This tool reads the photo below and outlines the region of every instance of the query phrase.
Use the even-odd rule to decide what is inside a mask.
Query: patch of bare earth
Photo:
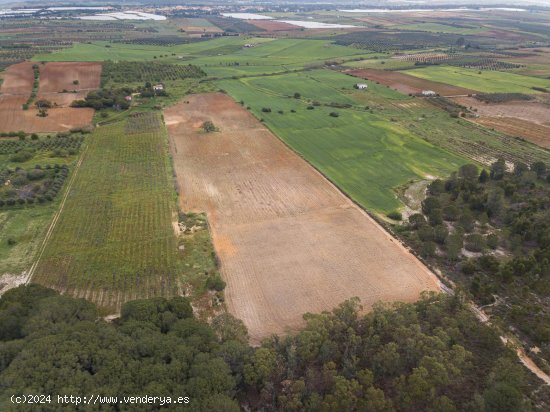
[[[48,117],[37,117],[38,111],[34,106],[24,111],[22,107],[31,94],[34,77],[32,68],[33,62],[25,62],[10,66],[2,75],[3,81],[0,90],[0,132],[10,132],[22,130],[29,133],[42,132],[58,132],[85,126],[91,123],[94,111],[90,108],[74,108],[68,107],[73,100],[84,98],[89,91],[99,87],[101,69],[101,65],[97,63],[66,62],[42,64],[38,63],[40,72],[40,80],[38,94],[38,99],[44,98],[60,105],[48,110]],[[76,90],[76,93],[62,93],[63,89],[70,90]],[[73,80],[78,80],[78,84],[73,84]]]
[[[512,136],[516,136],[524,138],[535,144],[550,149],[550,104],[537,101],[514,101],[502,103],[492,103],[488,104],[471,97],[454,98],[456,102],[469,108],[475,108],[477,113],[480,117],[472,119],[474,122]]]
[[[422,79],[401,72],[372,69],[355,69],[351,70],[346,70],[345,73],[361,78],[377,82],[405,94],[416,94],[420,93],[424,90],[429,90],[434,91],[442,96],[449,96],[466,95],[476,93],[475,91],[438,82]]]
[[[223,93],[191,95],[183,102],[166,109],[164,115],[170,136],[172,153],[180,192],[180,207],[186,211],[206,211],[210,222],[214,245],[221,262],[221,272],[227,283],[226,300],[229,310],[244,321],[254,343],[272,334],[296,330],[303,326],[303,313],[329,310],[348,298],[358,296],[367,310],[378,301],[415,301],[423,290],[439,290],[439,282],[432,273],[401,245],[306,162],[294,153],[247,111]],[[202,122],[211,120],[221,131],[211,133],[201,132]]]
[[[99,88],[101,71],[102,67],[100,63],[90,62],[51,62],[40,66],[40,83],[38,93],[38,98],[43,98],[49,100],[62,106],[68,106],[73,101],[79,99],[83,99],[89,91]]]
[[[0,296],[9,290],[17,287],[27,282],[29,277],[27,272],[23,272],[19,274],[13,274],[7,273],[0,275]]]
[[[480,117],[473,120],[477,123],[489,128],[491,128],[511,136],[521,137],[533,143],[545,148],[550,149],[550,127],[536,124],[525,120],[515,118],[503,117]]]
[[[3,82],[0,90],[3,95],[14,95],[27,97],[31,95],[34,79],[34,75],[32,67],[34,63],[30,62],[22,62],[9,66],[1,75]]]
[[[278,31],[296,31],[300,29],[298,26],[282,22],[269,20],[249,20],[248,23],[252,24],[257,27],[261,29],[265,30],[269,32]]]

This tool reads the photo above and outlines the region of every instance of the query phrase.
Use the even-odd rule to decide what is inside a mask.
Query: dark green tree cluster
[[[529,166],[517,162],[510,171],[504,160],[498,160],[487,170],[480,170],[474,165],[464,165],[447,180],[435,180],[429,185],[427,197],[422,203],[422,213],[410,216],[409,224],[398,230],[413,248],[464,284],[480,304],[495,303],[494,295],[504,296],[508,305],[495,305],[491,310],[509,321],[531,339],[533,344],[540,345],[545,355],[550,355],[550,307],[547,298],[550,292],[550,189],[548,181],[550,175],[544,162],[536,162]]]
[[[254,352],[251,361],[244,368],[245,383],[257,391],[260,403],[266,410],[309,411],[452,411],[460,410],[479,411],[518,411],[527,408],[522,395],[525,378],[513,354],[500,346],[498,336],[490,329],[480,324],[458,299],[432,295],[413,305],[400,304],[393,307],[377,307],[366,317],[359,317],[359,307],[356,301],[348,301],[331,312],[318,315],[306,315],[307,326],[304,331],[293,337],[271,339]]]
[[[69,170],[67,165],[59,165],[43,167],[37,164],[33,169],[23,169],[21,168],[0,170],[0,209],[15,207],[20,207],[24,205],[31,205],[35,203],[43,203],[47,201],[51,201],[58,195],[68,175]]]
[[[234,399],[238,382],[231,368],[231,360],[252,349],[242,342],[246,339],[246,331],[240,322],[226,317],[215,320],[214,328],[195,319],[189,301],[184,298],[160,298],[130,302],[123,306],[121,318],[115,323],[99,321],[96,307],[87,301],[58,295],[55,291],[36,285],[9,290],[0,301],[0,405],[8,405],[8,398],[13,394],[41,393],[58,395],[95,394],[110,396],[134,395],[169,396],[188,396],[192,399],[186,410],[210,410],[239,411],[238,405]],[[58,405],[52,404],[50,410],[59,410]]]
[[[97,110],[108,108],[113,108],[119,110],[124,110],[130,108],[130,101],[126,100],[126,96],[130,96],[133,93],[133,89],[128,87],[122,87],[124,88],[110,89],[100,89],[95,91],[91,91],[83,100],[76,100],[71,103],[71,107],[90,107]]]
[[[305,316],[307,326],[298,335],[281,338],[275,336],[256,348],[249,346],[247,332],[242,322],[227,314],[216,316],[210,325],[194,318],[191,306],[185,297],[158,298],[128,302],[123,306],[120,319],[110,322],[101,320],[94,305],[82,299],[69,298],[37,284],[9,290],[0,300],[0,405],[6,405],[11,394],[40,393],[59,395],[94,394],[109,396],[137,395],[168,396],[190,396],[191,402],[185,410],[224,411],[252,410],[273,411],[457,411],[500,412],[530,410],[528,383],[514,353],[505,348],[494,331],[479,322],[457,296],[427,295],[417,303],[375,307],[369,315],[361,316],[357,300],[347,301],[331,312]],[[105,404],[88,410],[107,410]]]

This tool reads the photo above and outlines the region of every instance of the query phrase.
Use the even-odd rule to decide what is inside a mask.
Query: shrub
[[[332,117],[339,117],[339,113],[337,112],[331,112],[329,115]]]
[[[442,225],[439,225],[434,228],[434,240],[438,243],[444,245],[448,236],[448,231],[446,227]]]
[[[473,252],[480,252],[484,250],[486,246],[485,240],[483,236],[479,234],[475,233],[473,234],[467,235],[465,241],[465,248],[470,251]]]
[[[206,287],[211,290],[221,291],[225,289],[226,284],[223,280],[219,275],[215,275],[213,276],[209,276],[207,279],[206,283]]]
[[[436,246],[434,242],[430,241],[427,241],[422,243],[421,250],[420,252],[423,257],[430,257],[435,255]]]
[[[260,110],[265,113],[269,113],[271,112],[271,108],[265,107],[264,107]]]
[[[425,217],[421,214],[417,213],[410,216],[409,217],[409,223],[413,228],[417,229],[422,226],[426,225],[426,221]]]
[[[418,230],[418,235],[420,240],[425,241],[432,241],[434,238],[434,232],[433,228],[427,225],[422,225]]]
[[[33,153],[31,151],[27,150],[22,150],[18,152],[11,156],[10,160],[14,162],[24,162],[29,160],[33,157]]]
[[[387,217],[394,220],[401,221],[402,219],[402,213],[398,211],[392,211],[387,214]]]
[[[487,237],[486,242],[488,247],[494,250],[495,249],[498,247],[499,240],[498,235],[494,234],[489,234]]]
[[[214,132],[218,130],[212,121],[205,121],[202,125],[202,127],[203,131],[207,133]]]
[[[461,268],[462,273],[466,274],[467,275],[471,275],[477,270],[477,266],[473,260],[469,259],[467,260],[466,260],[462,263]]]

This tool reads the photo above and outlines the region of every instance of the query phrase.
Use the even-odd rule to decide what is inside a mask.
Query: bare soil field
[[[247,22],[256,26],[269,32],[280,31],[296,31],[300,28],[297,26],[282,22],[277,21],[265,20],[249,20]]]
[[[30,62],[23,62],[9,66],[5,71],[0,74],[0,76],[3,80],[0,91],[2,95],[30,96],[33,86],[34,77],[32,65],[36,63]]]
[[[205,211],[209,219],[214,245],[221,262],[221,272],[227,283],[225,293],[228,310],[246,323],[253,343],[271,334],[294,331],[303,326],[303,313],[329,310],[346,299],[358,296],[367,310],[378,301],[415,301],[423,290],[439,290],[439,281],[427,268],[312,167],[287,147],[246,110],[223,93],[191,95],[186,100],[165,110],[164,114],[171,141],[171,146],[180,194],[180,208],[185,211]],[[204,133],[200,127],[208,119],[221,131]]]
[[[469,108],[476,108],[479,118],[471,119],[476,123],[510,135],[524,138],[529,141],[542,147],[550,149],[550,104],[537,101],[514,101],[502,103],[488,104],[471,97],[459,97],[452,99],[457,103],[465,106]]]
[[[23,62],[9,67],[2,74],[3,82],[0,89],[0,132],[10,132],[22,130],[29,133],[66,131],[72,128],[85,126],[91,123],[94,111],[89,108],[75,108],[67,107],[73,100],[82,98],[91,90],[99,87],[101,69],[101,65],[97,63],[69,63],[71,62],[39,64],[40,70],[40,79],[38,95],[37,99],[44,98],[56,103],[61,107],[49,109],[47,117],[38,117],[36,108],[32,107],[27,110],[21,108],[31,93],[34,79],[32,65],[38,63],[30,62]],[[64,89],[76,91],[76,93],[57,93]],[[73,80],[78,80],[78,85],[73,84]]]
[[[508,135],[521,137],[533,143],[545,148],[550,149],[550,127],[538,124],[528,121],[516,118],[508,117],[481,117],[474,120],[475,122],[489,128],[492,128]]]
[[[520,119],[542,125],[550,126],[550,104],[536,101],[513,101],[502,103],[487,104],[472,97],[460,97],[452,99],[459,104],[477,109],[477,113],[481,116],[498,117],[512,117]]]
[[[100,63],[80,62],[51,62],[44,65],[40,65],[40,81],[38,93],[38,98],[44,98],[63,106],[68,106],[74,100],[84,98],[89,91],[99,88],[101,71],[102,67]],[[62,91],[64,90],[71,91],[68,93]],[[79,83],[74,84],[75,81]]]
[[[475,91],[438,82],[422,79],[402,73],[393,71],[388,71],[373,69],[357,69],[353,70],[346,70],[345,73],[361,78],[371,80],[387,86],[400,92],[406,94],[415,94],[419,93],[423,90],[430,90],[434,91],[442,96],[448,96],[465,95],[475,93]]]
[[[22,104],[26,102],[26,98],[17,96],[0,96],[0,132],[9,132],[22,130],[28,133],[55,132],[66,131],[73,128],[82,127],[90,124],[92,120],[94,111],[90,108],[55,108],[48,111],[49,115],[45,118],[37,116],[37,109],[22,110]]]

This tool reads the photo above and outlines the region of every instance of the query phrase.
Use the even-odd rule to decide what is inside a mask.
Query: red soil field
[[[30,96],[33,86],[34,77],[32,65],[36,63],[30,62],[23,62],[9,66],[0,76],[3,80],[0,90],[2,95],[7,95]]]
[[[477,123],[512,136],[522,137],[531,142],[545,148],[550,149],[550,105],[537,101],[513,101],[502,103],[488,104],[480,101],[472,97],[453,98],[454,101],[469,108],[475,108],[479,117],[471,120]]]
[[[44,65],[40,65],[40,83],[38,93],[38,98],[44,98],[60,105],[67,106],[74,100],[84,98],[89,91],[97,89],[100,85],[101,63],[79,62],[51,62]],[[63,90],[74,91],[75,89],[78,93],[62,93]],[[73,81],[78,81],[78,84],[74,85]]]
[[[300,28],[297,26],[282,22],[267,20],[248,20],[247,22],[256,26],[269,32],[278,31],[295,31]]]
[[[465,95],[475,93],[475,91],[442,83],[432,81],[419,78],[395,71],[389,71],[373,69],[352,69],[344,72],[360,78],[371,80],[387,86],[400,92],[406,94],[417,94],[424,90],[430,90],[434,91],[442,96],[448,96]]]
[[[73,100],[82,98],[91,90],[99,87],[101,68],[100,63],[48,63],[44,65],[40,63],[30,62],[24,62],[8,67],[2,75],[3,81],[0,91],[0,132],[10,132],[22,130],[29,133],[66,131],[72,128],[85,126],[91,123],[94,111],[88,108],[74,108],[68,107]],[[38,111],[33,107],[23,111],[22,106],[31,94],[34,78],[32,64],[39,64],[40,80],[37,99],[45,98],[61,106],[48,110],[48,116],[43,118],[37,116]],[[57,93],[64,89],[71,90],[76,89],[78,93]],[[79,85],[73,85],[73,80],[79,80]]]
[[[439,290],[439,281],[427,268],[309,164],[293,152],[245,109],[223,93],[191,95],[183,102],[166,109],[164,113],[180,194],[180,208],[185,211],[205,211],[208,215],[214,246],[221,262],[221,273],[227,283],[225,297],[229,311],[246,323],[253,344],[270,335],[292,332],[303,326],[303,314],[331,309],[346,299],[357,296],[367,310],[378,301],[415,301],[424,290]],[[219,128],[219,132],[203,133],[200,126],[207,120]]]
[[[452,99],[456,102],[467,107],[471,107],[476,109],[478,115],[492,117],[512,117],[542,125],[550,126],[550,105],[544,102],[540,102],[536,100],[530,101],[513,101],[502,103],[487,104],[472,97],[460,97]]]
[[[513,136],[521,137],[533,143],[545,148],[550,149],[550,127],[530,122],[522,119],[507,117],[481,117],[474,120],[475,122],[489,128],[492,128],[503,133]]]
[[[91,124],[94,111],[90,108],[55,108],[48,111],[48,116],[44,118],[37,116],[38,111],[35,109],[23,110],[22,106],[28,98],[17,96],[0,96],[0,132],[10,132],[23,130],[28,133],[55,132],[66,131],[73,128],[82,127]]]

